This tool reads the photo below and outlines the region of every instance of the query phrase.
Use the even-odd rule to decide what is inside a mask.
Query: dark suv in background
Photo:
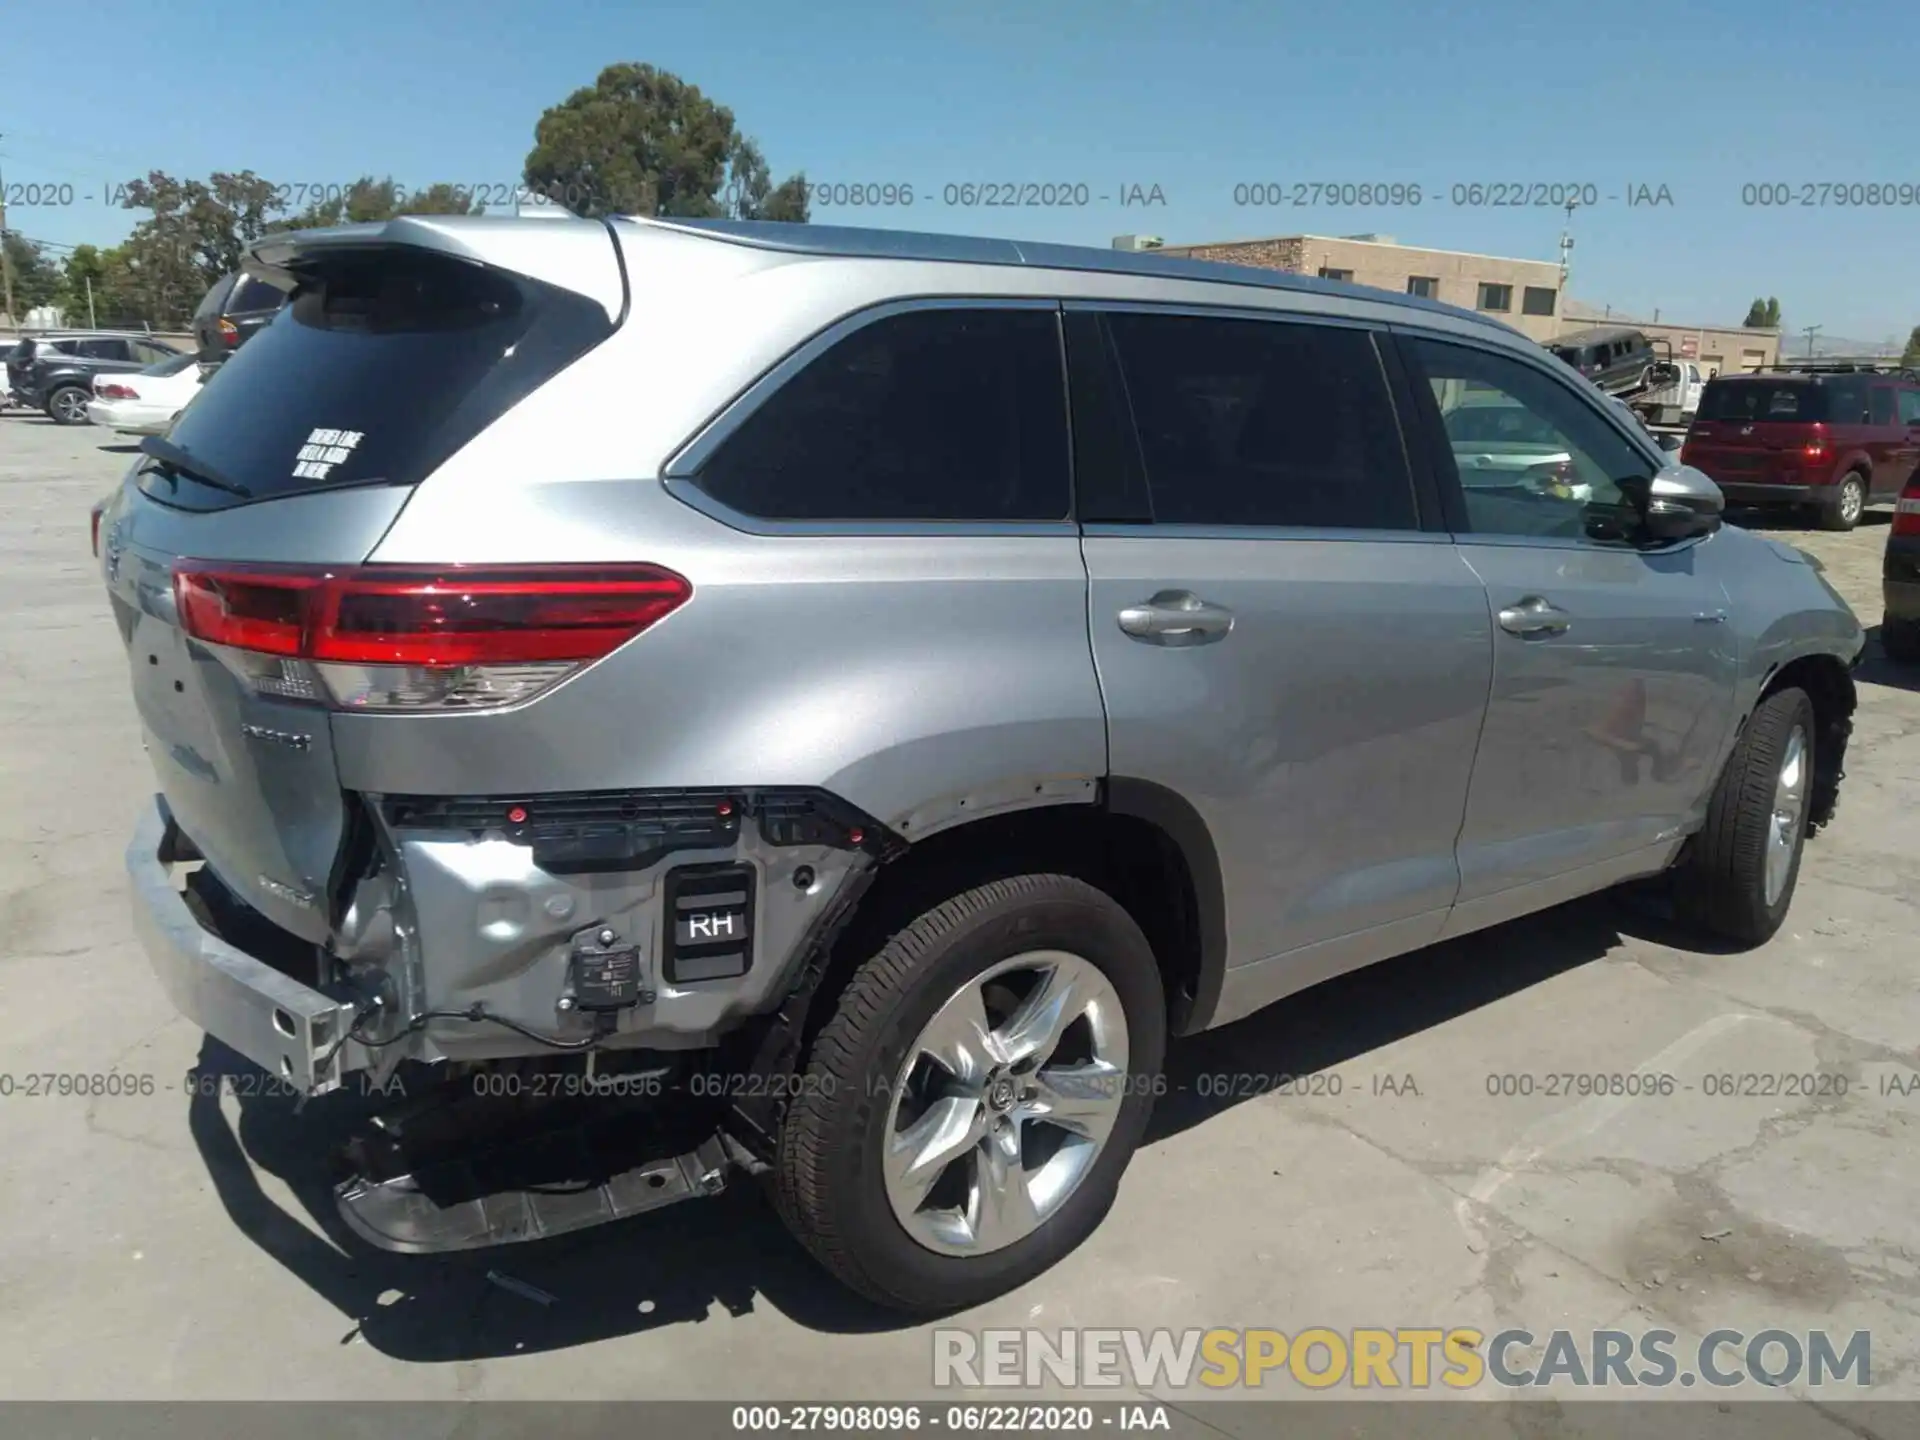
[[[1568,333],[1548,346],[1552,353],[1608,394],[1624,394],[1643,389],[1653,381],[1655,368],[1660,361],[1650,340],[1637,329],[1615,326],[1594,328]]]
[[[18,404],[42,410],[62,426],[88,424],[87,406],[93,397],[93,377],[99,374],[136,372],[179,355],[179,350],[138,332],[55,331],[22,338],[7,357],[7,384]]]
[[[200,362],[204,365],[221,363],[275,316],[286,300],[286,293],[261,279],[235,272],[222,277],[206,294],[191,320]]]
[[[1920,380],[1910,373],[1776,371],[1714,377],[1706,386],[1679,458],[1711,476],[1731,503],[1812,507],[1824,529],[1853,530],[1868,503],[1895,500],[1920,462]]]

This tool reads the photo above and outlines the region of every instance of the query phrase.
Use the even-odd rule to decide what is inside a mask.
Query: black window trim
[[[1068,316],[1078,312],[1155,314],[1313,326],[1364,331],[1372,337],[1416,505],[1417,528],[1250,526],[1215,524],[1164,524],[1145,519],[1129,522],[1086,521],[1081,528],[1089,536],[1256,540],[1358,540],[1380,542],[1449,541],[1449,535],[1431,474],[1425,472],[1425,457],[1417,457],[1408,423],[1406,373],[1397,354],[1390,354],[1390,326],[1379,320],[1311,310],[1226,306],[1173,301],[1078,299],[1064,302]],[[1129,409],[1125,412],[1129,444],[1138,447]],[[1106,337],[1107,354],[1113,355],[1111,336]]]
[[[1447,446],[1443,421],[1423,371],[1398,342],[1402,339],[1427,341],[1478,351],[1531,369],[1564,390],[1624,439],[1648,463],[1650,475],[1670,462],[1652,441],[1636,434],[1586,383],[1574,383],[1532,354],[1455,332],[1395,323],[1389,327],[1407,382],[1415,423],[1408,429],[1410,452],[1418,450],[1437,487],[1453,543],[1646,553],[1626,542],[1599,541],[1586,537],[1529,536],[1471,530],[1457,474],[1449,484],[1437,457]],[[1651,553],[1669,554],[1699,542],[1698,537]]]
[[[1062,302],[1056,297],[956,295],[897,298],[871,305],[843,316],[807,338],[725,403],[666,460],[660,471],[663,488],[678,501],[737,531],[754,535],[781,536],[1074,536],[1080,533],[1073,509],[1060,521],[776,520],[745,514],[711,497],[697,484],[700,467],[750,418],[793,378],[845,337],[897,315],[924,310],[1019,310],[1053,312],[1059,333]],[[1069,500],[1073,499],[1071,403],[1064,342],[1059,347],[1069,444]]]

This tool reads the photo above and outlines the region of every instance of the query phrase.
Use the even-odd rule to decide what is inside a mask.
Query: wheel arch
[[[845,981],[864,957],[913,918],[958,891],[1020,873],[1063,873],[1085,880],[1111,895],[1138,923],[1154,951],[1164,980],[1170,1034],[1189,1034],[1206,1028],[1216,1008],[1225,969],[1225,904],[1218,853],[1204,820],[1185,798],[1152,782],[1113,777],[1081,803],[1042,803],[958,821],[908,843],[908,847],[878,869],[837,938],[808,1015],[802,1049],[808,1048]]]
[[[1844,759],[1859,698],[1850,667],[1842,658],[1827,652],[1810,652],[1779,663],[1765,677],[1754,702],[1756,707],[1770,696],[1786,688],[1802,688],[1813,705],[1816,725],[1814,790],[1810,800],[1809,832],[1829,822],[1836,808],[1840,783],[1844,776]]]

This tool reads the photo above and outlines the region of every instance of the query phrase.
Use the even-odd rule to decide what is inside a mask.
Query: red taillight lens
[[[217,323],[218,332],[223,342],[230,347],[237,345],[239,337],[239,329],[236,323],[226,316],[221,316]]]
[[[280,667],[243,666],[250,679],[282,694],[314,698],[313,674],[339,702],[368,708],[439,708],[506,704],[539,693],[582,664],[600,659],[686,602],[692,585],[674,572],[652,565],[419,569],[371,566],[333,572],[181,563],[173,575],[177,609],[185,631],[208,644],[296,663],[297,676]]]
[[[1905,536],[1920,536],[1920,477],[1908,482],[1898,498],[1890,530],[1891,534]]]
[[[385,665],[445,666],[597,660],[683,604],[691,590],[683,577],[651,566],[614,569],[561,569],[532,572],[411,572],[363,570],[324,589],[306,655],[318,660]]]
[[[191,635],[213,644],[291,658],[302,655],[311,597],[334,576],[282,573],[203,570],[181,567],[174,575],[176,604],[183,628]]]
[[[108,382],[95,382],[95,392],[98,397],[104,399],[138,399],[136,390],[123,384]]]

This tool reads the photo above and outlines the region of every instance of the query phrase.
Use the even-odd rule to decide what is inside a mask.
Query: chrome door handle
[[[1562,634],[1570,627],[1571,620],[1567,613],[1553,606],[1542,597],[1532,596],[1501,610],[1498,615],[1499,625],[1510,633],[1523,636]]]
[[[1123,632],[1137,639],[1174,644],[1206,643],[1224,637],[1232,628],[1235,619],[1229,610],[1203,601],[1187,591],[1161,591],[1145,602],[1122,609],[1118,614],[1118,623]]]

